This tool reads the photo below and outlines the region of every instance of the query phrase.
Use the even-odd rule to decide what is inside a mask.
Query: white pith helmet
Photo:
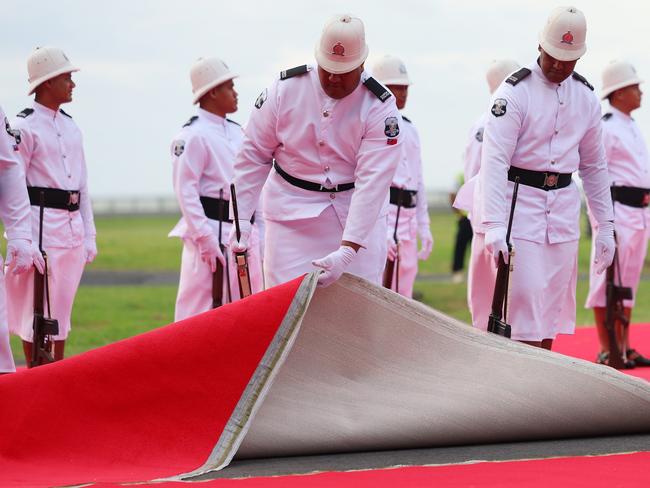
[[[543,50],[554,58],[560,61],[573,61],[583,56],[586,51],[586,32],[587,28],[584,14],[576,8],[571,6],[567,7],[556,7],[551,13],[544,28],[539,36],[539,43]]]
[[[615,91],[628,86],[640,84],[644,81],[639,78],[635,69],[631,63],[624,61],[614,60],[609,63],[603,71],[602,76],[602,85],[601,98],[604,99],[606,98]]]
[[[315,48],[315,57],[319,66],[329,73],[338,74],[347,73],[359,67],[366,60],[369,51],[365,39],[365,31],[363,23],[360,19],[347,14],[332,17],[325,25],[319,41]]]
[[[193,96],[193,104],[198,103],[201,97],[213,88],[225,82],[237,77],[221,59],[214,57],[208,57],[206,58],[200,58],[191,66],[190,74]]]
[[[518,70],[520,66],[516,61],[509,59],[503,59],[501,60],[494,60],[488,68],[486,74],[486,78],[491,95],[496,90],[506,77]]]
[[[386,85],[397,85],[408,86],[412,84],[408,76],[408,73],[405,65],[401,59],[395,56],[386,55],[375,63],[372,70],[373,77],[383,84]]]
[[[27,60],[27,64],[29,88],[28,95],[31,95],[39,85],[55,77],[65,73],[77,72],[79,69],[73,66],[67,57],[61,49],[54,47],[37,47]]]

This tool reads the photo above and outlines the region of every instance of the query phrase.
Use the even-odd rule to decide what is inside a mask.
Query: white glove
[[[12,239],[7,242],[6,265],[12,269],[12,274],[20,274],[25,272],[31,268],[33,264],[32,246],[30,240],[26,239]]]
[[[394,261],[396,259],[398,251],[398,245],[394,240],[392,237],[389,237],[387,241],[387,256],[389,260]]]
[[[489,226],[485,236],[485,247],[492,255],[496,266],[498,266],[499,260],[499,254],[501,253],[505,262],[508,263],[509,257],[508,247],[506,241],[506,228],[498,224]]]
[[[204,263],[209,264],[210,268],[213,273],[216,271],[216,266],[217,259],[225,267],[225,259],[221,251],[217,237],[213,234],[208,234],[196,240],[201,258]]]
[[[421,247],[418,253],[418,260],[427,260],[429,257],[433,248],[434,240],[430,230],[428,227],[423,227],[418,230],[419,237],[421,242]]]
[[[240,231],[241,233],[239,241],[237,240],[236,235],[236,228],[233,222],[229,237],[229,241],[230,249],[234,252],[244,252],[247,250],[251,232],[251,225],[250,221],[240,219],[239,221]]]
[[[594,248],[595,246],[594,264],[596,273],[599,274],[603,273],[613,262],[615,251],[614,228],[613,222],[605,222],[598,225],[598,232],[595,241]]]
[[[45,274],[45,261],[43,256],[41,252],[38,247],[38,243],[32,243],[31,247],[32,255],[33,262],[36,269],[40,274]]]
[[[331,253],[323,258],[312,261],[313,265],[323,270],[318,279],[318,285],[322,287],[327,287],[339,278],[354,258],[357,252],[350,246],[341,246],[338,250]]]
[[[85,238],[84,242],[85,260],[86,264],[92,263],[96,257],[98,252],[97,249],[95,238],[94,236],[90,236]]]

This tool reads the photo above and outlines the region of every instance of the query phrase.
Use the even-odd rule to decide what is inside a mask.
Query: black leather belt
[[[71,212],[80,210],[80,192],[77,190],[65,190],[54,188],[36,187],[28,186],[27,189],[31,205],[36,206],[40,206],[41,202],[41,194],[43,194],[43,206],[49,208],[60,209],[67,210]]]
[[[224,199],[200,196],[200,201],[204,210],[205,215],[210,219],[225,222],[232,223],[232,219],[229,218],[229,201]],[[251,218],[250,223],[255,224],[255,212]]]
[[[628,206],[639,208],[649,207],[650,199],[650,189],[644,188],[624,186],[612,186],[611,189],[612,200]]]
[[[276,171],[281,177],[294,186],[310,191],[325,192],[329,193],[347,191],[353,189],[355,185],[354,182],[336,185],[330,188],[327,188],[320,184],[304,180],[294,177],[287,173],[279,166],[277,162],[274,162],[273,165]]]
[[[508,180],[514,182],[515,177],[519,177],[519,182],[524,185],[533,187],[547,191],[551,190],[555,190],[567,187],[571,184],[572,177],[572,173],[562,173],[535,171],[511,166],[508,171]]]
[[[417,190],[411,190],[403,189],[395,187],[390,187],[390,203],[394,205],[398,205],[404,208],[413,208],[417,206]]]

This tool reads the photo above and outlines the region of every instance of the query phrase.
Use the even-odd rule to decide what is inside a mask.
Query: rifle
[[[490,315],[489,315],[487,331],[493,333],[509,338],[511,337],[511,326],[507,322],[508,299],[510,274],[514,268],[513,263],[514,253],[510,239],[514,213],[516,203],[519,184],[519,177],[515,177],[511,206],[506,236],[506,240],[509,259],[507,265],[501,252],[499,254],[497,273]]]
[[[393,235],[393,239],[397,247],[397,253],[394,261],[388,258],[386,260],[385,268],[383,276],[383,286],[389,289],[392,289],[393,281],[393,276],[395,281],[395,291],[399,293],[399,265],[400,261],[399,248],[399,242],[397,233],[402,199],[401,201],[401,193],[399,199],[398,197],[397,212]]]
[[[242,252],[234,252],[237,269],[237,274],[239,286],[240,298],[244,298],[252,294],[251,287],[251,283],[248,264],[247,253],[246,251]],[[234,220],[237,240],[239,241],[241,237],[238,215],[238,207],[234,182],[230,186]]]
[[[216,308],[223,305],[223,266],[217,258],[216,263],[216,270],[212,274],[212,308]],[[225,257],[224,247],[222,243],[222,221],[220,217],[218,227],[218,231],[219,249]],[[219,201],[223,204],[223,189],[220,189]]]
[[[38,246],[44,260],[45,266],[43,275],[34,268],[34,305],[33,328],[33,339],[32,356],[30,362],[30,367],[34,367],[54,362],[53,351],[53,343],[52,336],[59,333],[58,320],[51,318],[49,291],[48,268],[48,258],[42,246],[43,223],[44,213],[44,191],[40,191],[39,241]],[[44,300],[47,300],[48,317],[44,316]]]
[[[606,274],[606,312],[605,327],[607,331],[609,346],[609,354],[608,365],[616,369],[624,369],[626,360],[625,353],[625,344],[621,343],[619,348],[619,343],[616,332],[616,322],[620,322],[623,330],[629,326],[629,321],[624,312],[624,305],[623,300],[633,298],[633,292],[631,288],[622,286],[617,245],[616,246],[613,262],[607,269]],[[618,272],[619,282],[618,286],[615,283],[615,276]],[[623,339],[625,335],[621,330]],[[616,243],[616,235],[614,234],[615,241]]]

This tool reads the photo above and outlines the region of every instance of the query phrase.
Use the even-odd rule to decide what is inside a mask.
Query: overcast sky
[[[492,59],[512,58],[524,65],[536,60],[537,36],[552,8],[562,3],[544,0],[526,0],[344,1],[277,0],[272,2],[186,0],[180,1],[77,0],[2,2],[0,57],[1,106],[12,115],[33,103],[27,96],[26,58],[37,45],[61,46],[73,63],[83,70],[73,76],[77,84],[74,101],[63,108],[74,117],[84,133],[91,193],[97,196],[137,195],[156,196],[172,195],[169,143],[184,122],[194,113],[188,70],[198,56],[221,56],[240,77],[236,81],[240,110],[230,117],[245,125],[256,97],[282,69],[313,62],[313,49],[324,23],[331,15],[348,11],[364,20],[370,55],[367,66],[386,53],[402,57],[413,81],[405,113],[416,123],[422,137],[425,185],[432,189],[450,189],[456,174],[462,170],[462,153],[470,126],[481,112],[488,109],[489,96],[484,74]],[[650,76],[649,28],[650,4],[636,0],[577,2],[588,20],[587,53],[575,68],[600,90],[602,69],[610,59],[621,58],[632,62],[643,79]],[[646,138],[650,136],[650,107],[644,107],[634,114]]]

